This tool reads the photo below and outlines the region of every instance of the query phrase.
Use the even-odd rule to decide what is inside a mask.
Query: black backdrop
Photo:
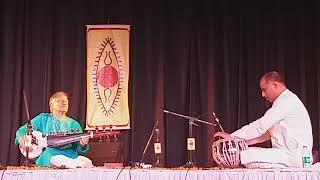
[[[0,164],[5,165],[18,165],[22,158],[14,144],[15,130],[27,121],[23,104],[22,90],[26,90],[30,107],[31,117],[48,110],[48,98],[53,91],[66,90],[71,96],[69,115],[84,125],[86,108],[86,43],[85,24],[131,24],[130,65],[130,84],[129,97],[132,129],[122,132],[125,149],[125,162],[138,161],[155,121],[159,120],[164,152],[161,161],[167,166],[180,166],[187,162],[186,141],[188,134],[188,122],[184,119],[162,113],[164,109],[196,117],[212,122],[211,112],[216,112],[225,130],[231,132],[261,116],[269,106],[261,96],[259,85],[259,78],[265,71],[278,70],[284,73],[288,87],[300,97],[308,109],[312,121],[314,138],[314,149],[318,149],[319,145],[320,67],[320,22],[317,13],[320,4],[312,1],[304,2],[280,2],[269,0],[256,1],[206,0],[187,0],[181,1],[159,0],[150,1],[134,0],[93,0],[87,1],[71,0],[67,1],[49,0],[1,0],[0,5],[0,84]],[[212,135],[216,128],[199,123],[200,127],[193,128],[197,140],[195,158],[197,166],[214,166],[211,156]],[[145,161],[153,161],[152,147],[148,149]]]

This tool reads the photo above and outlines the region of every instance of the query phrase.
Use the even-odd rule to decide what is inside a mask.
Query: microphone
[[[219,120],[214,112],[212,112],[212,116],[213,115],[215,120],[217,124],[223,133],[224,132],[225,132],[220,122],[220,120]]]

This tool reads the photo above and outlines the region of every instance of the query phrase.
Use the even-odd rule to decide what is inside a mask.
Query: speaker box
[[[123,149],[120,142],[105,141],[99,142],[101,141],[91,141],[90,143],[89,141],[90,148],[86,156],[86,157],[90,158],[95,166],[102,166],[106,163],[118,163],[123,162]]]

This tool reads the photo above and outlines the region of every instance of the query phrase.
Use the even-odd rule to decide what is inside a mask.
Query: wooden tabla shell
[[[232,138],[228,139],[221,139],[217,141],[214,142],[212,146],[212,155],[214,160],[219,166],[230,167],[236,167],[240,165],[240,152],[248,148],[248,146],[245,140],[237,138]]]

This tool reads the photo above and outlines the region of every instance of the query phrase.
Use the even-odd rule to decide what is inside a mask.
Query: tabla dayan
[[[248,148],[248,146],[245,140],[237,138],[231,138],[227,139],[221,139],[217,141],[214,142],[212,146],[212,155],[214,160],[219,166],[230,167],[236,167],[240,165],[240,152]]]

